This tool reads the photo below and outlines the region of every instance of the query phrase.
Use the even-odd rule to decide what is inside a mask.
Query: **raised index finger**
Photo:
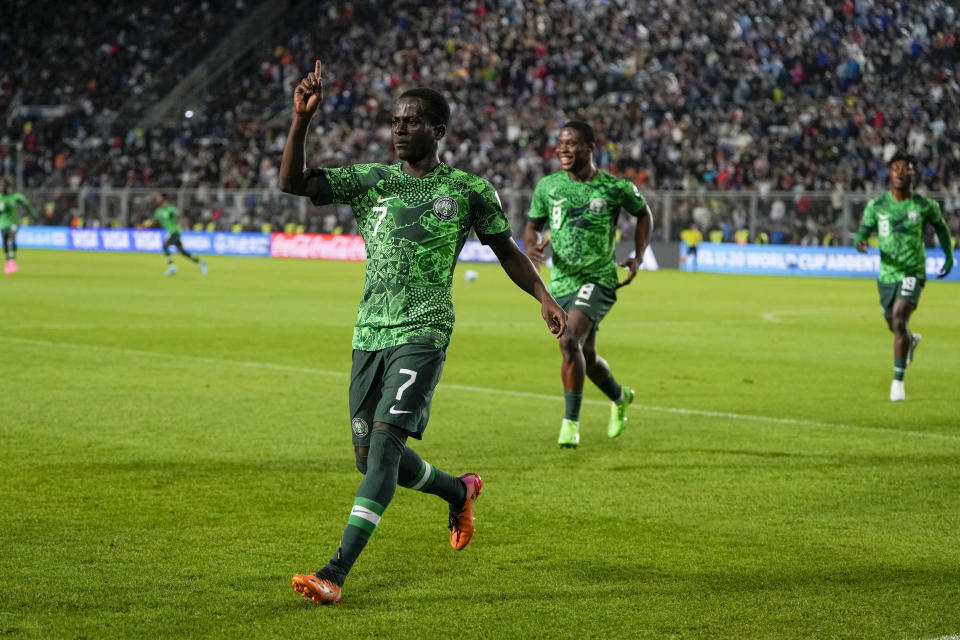
[[[315,63],[315,77],[319,79],[321,77],[322,65],[320,60],[316,60]]]

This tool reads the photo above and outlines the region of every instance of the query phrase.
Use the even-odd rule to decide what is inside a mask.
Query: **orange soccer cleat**
[[[333,580],[313,574],[306,575],[302,574],[295,574],[292,579],[293,588],[298,593],[311,600],[318,605],[326,605],[340,602],[341,598],[341,586],[336,584]]]
[[[483,481],[477,473],[469,473],[458,477],[466,486],[466,499],[462,507],[456,511],[451,507],[449,516],[450,542],[452,547],[457,550],[463,549],[470,541],[475,530],[473,511],[474,504],[483,486]]]

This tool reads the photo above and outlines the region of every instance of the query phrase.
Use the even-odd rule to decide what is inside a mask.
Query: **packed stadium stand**
[[[570,118],[586,119],[599,130],[598,163],[606,170],[632,179],[669,218],[657,228],[661,238],[675,239],[692,221],[716,238],[818,244],[845,242],[865,200],[886,186],[886,160],[899,148],[918,156],[921,189],[939,199],[955,235],[960,234],[960,15],[951,3],[939,1],[839,0],[742,0],[712,4],[685,0],[560,0],[277,2],[249,0],[120,4],[8,0],[13,27],[0,33],[0,112],[5,115],[0,143],[1,170],[50,206],[46,223],[136,224],[145,215],[148,190],[179,192],[184,211],[200,224],[222,228],[282,228],[296,222],[316,231],[349,230],[350,216],[339,210],[313,216],[273,192],[295,85],[319,57],[324,63],[325,100],[309,142],[309,164],[333,166],[356,162],[390,161],[389,109],[399,90],[420,84],[438,88],[450,98],[454,113],[443,151],[445,162],[491,179],[513,218],[520,221],[535,181],[556,168],[551,152],[559,126]],[[107,202],[105,189],[127,189],[127,195]]]

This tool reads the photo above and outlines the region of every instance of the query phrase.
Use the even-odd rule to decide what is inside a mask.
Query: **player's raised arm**
[[[323,94],[322,90],[321,61],[317,59],[314,72],[308,73],[297,86],[294,93],[294,114],[282,157],[278,180],[279,190],[296,195],[309,195],[315,192],[316,185],[311,184],[306,172],[304,147],[310,120],[322,101]]]
[[[548,291],[530,259],[521,252],[511,237],[499,237],[492,240],[489,245],[497,257],[502,267],[515,284],[538,300],[541,304],[541,314],[550,331],[555,334],[558,338],[563,335],[566,329],[566,316],[563,310]]]

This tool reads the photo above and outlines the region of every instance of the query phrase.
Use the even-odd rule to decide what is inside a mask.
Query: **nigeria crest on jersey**
[[[458,205],[455,199],[449,196],[443,196],[436,199],[433,204],[433,211],[435,216],[442,221],[449,221],[455,218],[458,212]]]
[[[919,221],[920,217],[919,211],[914,209],[908,212],[908,220],[912,223],[916,223]]]
[[[357,437],[361,438],[366,437],[369,433],[369,428],[366,422],[358,417],[353,419],[351,424],[353,431]]]

